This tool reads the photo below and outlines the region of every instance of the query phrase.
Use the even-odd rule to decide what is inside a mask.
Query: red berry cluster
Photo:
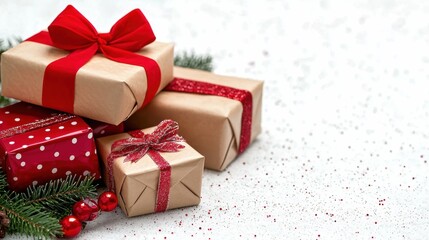
[[[103,211],[111,211],[115,209],[118,203],[117,196],[112,192],[107,191],[101,194],[98,199],[98,203],[94,200],[90,199],[86,199],[76,202],[73,206],[72,215],[67,216],[60,220],[60,224],[62,225],[63,237],[69,238],[77,236],[81,232],[82,228],[82,222],[94,220],[98,215],[100,210]]]

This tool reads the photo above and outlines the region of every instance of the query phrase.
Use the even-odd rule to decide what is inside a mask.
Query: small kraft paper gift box
[[[100,156],[103,160],[104,173],[106,185],[117,194],[120,207],[128,217],[136,216],[156,212],[160,212],[170,209],[196,205],[200,204],[202,175],[204,167],[204,157],[185,142],[183,142],[183,138],[177,135],[178,124],[171,120],[164,120],[158,126],[142,130],[137,130],[126,133],[96,139]]]
[[[98,160],[96,152],[92,129],[80,118],[74,115],[61,113],[23,102],[20,102],[0,109],[0,165],[5,174],[10,189],[16,191],[21,191],[32,185],[40,185],[55,179],[65,178],[69,175],[90,175],[97,179],[101,178]]]
[[[151,126],[156,122],[168,118],[178,122],[180,126],[180,133],[192,147],[205,156],[205,167],[211,169],[220,171],[225,169],[238,155],[245,150],[261,131],[261,117],[263,82],[254,80],[216,75],[205,71],[174,67],[174,73],[175,79],[146,107],[138,111],[125,122],[126,128],[137,129]]]
[[[50,25],[47,31],[42,31],[1,55],[1,63],[2,95],[38,105],[74,114],[107,123],[118,125],[126,119],[134,112],[145,105],[163,88],[172,80],[173,58],[173,44],[167,43],[155,42],[155,36],[148,21],[140,10],[136,9],[127,14],[114,25],[109,33],[98,33],[89,21],[72,6],[68,6]]]

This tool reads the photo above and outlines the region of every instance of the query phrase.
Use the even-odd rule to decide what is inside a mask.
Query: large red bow
[[[90,60],[97,52],[101,52],[105,57],[114,61],[144,67],[147,77],[147,90],[143,105],[144,106],[155,96],[160,84],[161,73],[158,64],[154,60],[134,53],[155,40],[155,36],[148,21],[140,10],[136,9],[126,15],[113,25],[109,33],[103,33],[99,34],[91,23],[80,13],[73,6],[68,5],[57,17],[48,28],[49,32],[42,32],[28,39],[29,41],[33,41],[53,46],[64,50],[71,51],[70,54],[49,64],[46,69],[43,82],[42,105],[67,112],[73,113],[75,78],[78,70]]]
[[[171,166],[158,152],[176,152],[185,147],[177,142],[185,141],[181,136],[177,135],[179,127],[177,122],[170,120],[163,120],[156,128],[152,134],[144,134],[142,131],[138,130],[130,132],[131,138],[117,140],[112,144],[111,151],[107,159],[109,180],[108,184],[110,189],[114,190],[113,167],[114,160],[120,157],[126,156],[124,162],[130,161],[132,162],[136,162],[142,158],[147,153],[157,165],[160,171],[155,210],[157,212],[165,211],[168,205],[171,176]]]

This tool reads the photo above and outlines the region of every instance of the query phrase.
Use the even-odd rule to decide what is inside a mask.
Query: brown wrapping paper
[[[163,91],[155,97],[153,101],[146,107],[138,111],[129,118],[125,124],[130,129],[139,129],[154,125],[164,119],[171,119],[179,123],[180,127],[179,133],[198,151],[205,156],[205,167],[211,169],[220,171],[225,169],[237,156],[241,127],[242,106],[240,102],[223,97],[184,93]],[[251,92],[253,97],[252,120],[252,129],[251,140],[252,142],[261,131],[261,116],[262,100],[263,82],[259,81],[239,78],[222,76],[203,71],[176,67],[174,69],[174,76],[176,77],[200,81],[247,90]]]
[[[146,154],[142,159],[135,163],[128,162],[124,163],[125,156],[115,160],[113,167],[114,178],[119,205],[127,216],[131,217],[155,212],[156,197],[160,171],[155,162]],[[163,158],[171,164],[171,184],[169,202],[167,209],[171,209],[200,204],[202,175],[204,166],[204,157],[186,143],[181,143],[186,147],[177,152],[169,153],[160,153]],[[126,133],[105,137],[96,139],[99,155],[103,159],[104,177],[105,181],[108,179],[106,170],[107,164],[107,157],[110,153],[111,145],[117,140],[131,137]],[[146,133],[152,133],[154,128],[142,130]]]
[[[115,125],[119,124],[140,108],[143,102],[147,87],[145,70],[141,67],[115,62],[106,58],[100,54],[97,54],[79,70],[76,76],[75,91],[74,114]],[[24,42],[2,54],[1,63],[2,95],[38,105],[42,105],[42,91],[44,71],[48,64],[58,59],[68,55],[68,52],[43,44],[32,42]],[[161,71],[161,82],[158,92],[172,80],[173,58],[173,44],[155,42],[148,45],[137,53],[153,59],[159,64]]]

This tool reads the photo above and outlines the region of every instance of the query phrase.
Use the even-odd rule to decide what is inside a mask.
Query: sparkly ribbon
[[[75,80],[78,70],[88,62],[97,52],[101,52],[108,59],[118,62],[133,65],[144,67],[147,78],[147,89],[144,101],[142,105],[143,107],[155,96],[160,84],[161,74],[158,64],[152,59],[134,53],[155,40],[155,36],[148,21],[140,10],[136,9],[130,12],[113,25],[109,33],[98,33],[92,24],[80,13],[73,6],[69,5],[55,19],[48,28],[49,32],[43,31],[26,40],[52,46],[63,50],[70,51],[69,55],[52,62],[46,67],[44,75],[42,93],[42,105],[47,107],[56,109],[71,113],[74,113],[75,84]]]
[[[211,95],[224,97],[235,100],[240,101],[243,107],[243,110],[241,122],[241,131],[238,152],[241,153],[247,148],[250,143],[251,134],[252,118],[252,95],[250,91],[224,86],[218,85],[210,83],[180,78],[176,78],[163,90],[170,91],[192,93],[207,95]]]
[[[60,114],[54,115],[54,116],[38,120],[37,121],[28,123],[13,127],[0,131],[0,139],[20,134],[36,129],[51,125],[53,124],[62,122],[76,117],[75,115],[65,114],[66,113],[62,113]]]
[[[140,160],[144,155],[148,154],[157,165],[160,170],[160,173],[158,185],[155,212],[161,212],[166,210],[168,205],[170,187],[171,177],[171,165],[161,156],[159,152],[176,152],[185,147],[178,143],[185,140],[177,134],[179,127],[177,122],[170,120],[163,120],[156,128],[152,134],[145,134],[139,130],[128,132],[131,137],[126,139],[117,140],[112,144],[111,151],[107,159],[108,165],[108,174],[109,176],[108,187],[114,191],[113,164],[115,159],[125,156],[124,162],[132,161],[132,163]]]

